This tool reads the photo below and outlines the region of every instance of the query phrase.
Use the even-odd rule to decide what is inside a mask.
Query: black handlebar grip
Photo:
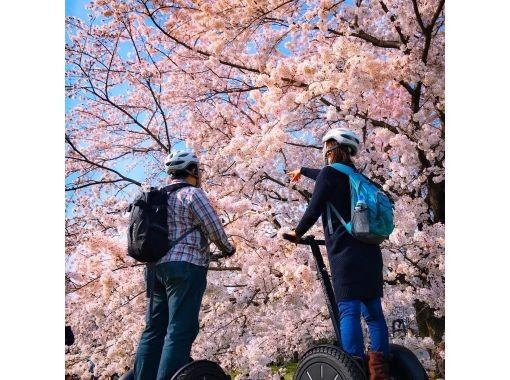
[[[286,233],[283,233],[282,236],[284,239],[292,242],[297,243],[302,239],[298,237],[297,236]]]

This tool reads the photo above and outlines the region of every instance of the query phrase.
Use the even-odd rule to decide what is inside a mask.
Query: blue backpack
[[[334,206],[328,202],[327,207],[327,213],[328,225],[330,236],[334,232],[332,227],[331,212],[332,211],[351,235],[361,241],[370,244],[379,244],[386,240],[392,232],[394,228],[393,215],[393,204],[389,197],[375,184],[366,177],[347,165],[335,163],[330,166],[349,177],[351,197],[351,221],[346,223]]]

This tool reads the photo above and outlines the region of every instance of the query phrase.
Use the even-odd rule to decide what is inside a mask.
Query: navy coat
[[[298,236],[303,236],[315,223],[321,215],[324,228],[326,245],[331,271],[333,285],[336,301],[352,299],[365,300],[383,296],[383,277],[382,272],[383,264],[381,251],[379,245],[366,244],[352,237],[343,226],[338,218],[332,214],[333,233],[331,236],[327,227],[327,217],[326,206],[327,202],[331,202],[339,212],[344,220],[349,221],[351,217],[350,203],[350,189],[348,176],[327,165],[322,170],[303,167],[300,172],[305,176],[316,181],[312,197],[304,214],[295,231]]]

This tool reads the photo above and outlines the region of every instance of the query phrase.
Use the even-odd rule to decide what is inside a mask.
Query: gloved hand
[[[294,230],[289,233],[283,233],[282,236],[284,239],[288,240],[297,244],[301,239],[301,237],[297,236]]]
[[[225,257],[229,257],[233,256],[236,251],[236,248],[233,244],[232,246],[232,250],[229,252],[225,252],[224,255]]]

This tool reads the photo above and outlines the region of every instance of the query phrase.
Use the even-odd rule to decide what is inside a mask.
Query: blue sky
[[[81,18],[86,19],[88,13],[86,9],[85,10],[85,5],[89,3],[89,0],[66,0],[65,5],[65,15],[68,16],[76,16]]]

